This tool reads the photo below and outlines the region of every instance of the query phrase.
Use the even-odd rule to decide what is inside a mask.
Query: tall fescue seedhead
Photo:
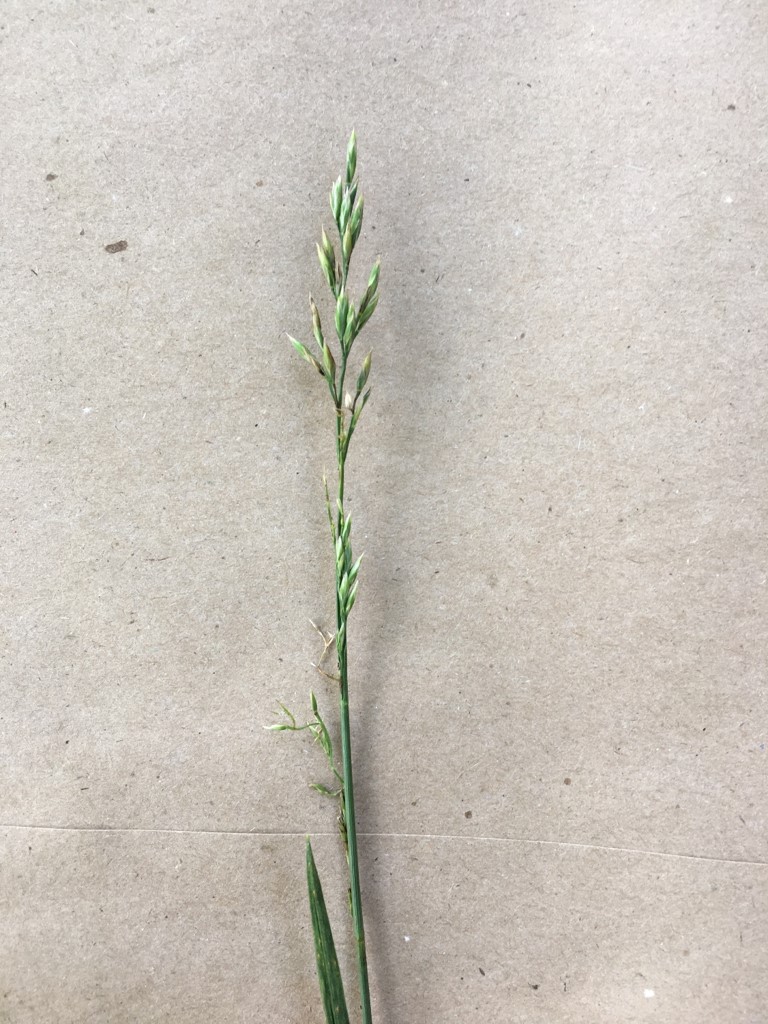
[[[309,300],[316,356],[305,343],[289,335],[292,346],[325,380],[332,400],[337,462],[337,493],[335,514],[332,509],[327,480],[324,476],[326,507],[333,542],[335,578],[336,630],[332,635],[315,626],[324,644],[316,669],[338,687],[341,742],[341,771],[337,763],[329,730],[320,712],[317,696],[310,691],[311,720],[301,725],[285,705],[281,704],[282,720],[268,728],[274,731],[309,732],[323,751],[331,774],[331,786],[314,782],[311,787],[321,794],[338,800],[338,824],[349,869],[349,904],[354,933],[360,1003],[363,1024],[371,1024],[371,1010],[358,857],[352,767],[347,646],[348,622],[357,596],[362,555],[354,559],[351,539],[352,517],[344,509],[345,466],[350,442],[372,391],[367,385],[371,370],[372,352],[366,354],[355,375],[349,362],[354,343],[377,307],[380,266],[378,259],[370,272],[367,287],[356,307],[348,292],[349,265],[362,228],[364,203],[357,184],[357,142],[354,130],[348,142],[344,175],[337,178],[330,191],[330,206],[338,238],[338,251],[323,227],[317,249],[319,264],[331,294],[336,339],[332,346],[323,330],[319,308],[311,294]],[[327,1024],[348,1024],[349,1019],[335,947],[311,844],[307,839],[307,875],[318,975]],[[336,652],[337,673],[329,673],[321,664],[332,647]],[[348,373],[356,382],[345,389]]]

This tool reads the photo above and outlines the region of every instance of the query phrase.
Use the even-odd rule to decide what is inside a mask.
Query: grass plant
[[[317,251],[321,268],[333,299],[336,342],[329,343],[324,332],[318,307],[310,294],[314,348],[288,335],[293,346],[327,384],[332,403],[337,466],[335,503],[331,501],[327,476],[324,480],[326,508],[332,541],[335,572],[336,629],[332,635],[315,626],[323,642],[323,651],[315,666],[322,675],[332,681],[338,693],[342,764],[337,762],[329,729],[321,714],[315,693],[310,691],[311,718],[303,724],[281,703],[281,721],[266,728],[276,731],[309,732],[324,752],[330,773],[328,783],[311,783],[314,790],[338,802],[338,822],[349,871],[348,901],[353,925],[362,1024],[372,1024],[371,1007],[360,878],[354,794],[350,720],[348,664],[348,621],[356,599],[362,556],[353,559],[351,516],[345,510],[345,470],[350,444],[371,392],[368,382],[371,366],[371,352],[363,358],[355,374],[350,363],[354,343],[378,305],[379,261],[374,264],[364,293],[356,306],[350,297],[348,280],[352,254],[361,232],[364,204],[357,182],[357,144],[354,130],[348,142],[345,171],[331,187],[330,204],[339,243],[334,244],[323,229]],[[329,919],[309,837],[306,844],[307,879],[318,975],[327,1024],[349,1024],[349,1014]],[[337,672],[327,672],[323,661],[330,650],[335,649]]]

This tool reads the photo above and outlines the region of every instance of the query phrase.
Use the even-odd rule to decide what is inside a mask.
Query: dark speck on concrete
[[[106,253],[113,254],[121,252],[127,249],[128,245],[127,240],[122,240],[105,245]]]
[[[735,111],[736,109],[736,105],[732,103],[727,105],[727,110],[731,111]]]
[[[54,173],[48,173],[45,178],[46,181],[49,182],[53,181],[57,179],[58,175]]]
[[[468,810],[464,812],[464,815],[465,819],[472,819],[472,811]]]

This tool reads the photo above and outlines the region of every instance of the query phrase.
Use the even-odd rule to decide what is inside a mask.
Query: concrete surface
[[[306,291],[323,292],[313,248],[351,126],[358,130],[366,219],[355,262],[359,283],[380,252],[382,301],[365,334],[374,350],[373,389],[349,465],[348,498],[365,567],[350,640],[360,828],[377,1024],[441,1022],[760,1024],[768,1019],[766,784],[766,327],[768,8],[756,3],[587,0],[583,3],[154,3],[6,3],[0,21],[2,84],[2,575],[0,751],[0,1020],[9,1024],[321,1022],[303,880],[303,834],[312,832],[346,967],[351,950],[332,807],[306,788],[323,766],[308,743],[263,732],[278,698],[300,709],[311,685],[331,704],[309,663],[319,652],[308,618],[331,622],[332,582],[320,477],[332,454],[327,395],[281,334],[309,335]]]

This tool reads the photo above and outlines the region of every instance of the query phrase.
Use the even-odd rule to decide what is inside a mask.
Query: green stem
[[[338,591],[341,580],[337,574],[336,600],[337,632],[344,628],[342,640],[338,654],[338,662],[341,692],[340,697],[340,715],[345,823],[350,885],[352,919],[356,943],[356,954],[362,1014],[362,1024],[371,1024],[372,1020],[358,857],[354,797],[348,688],[346,615]],[[344,475],[346,452],[343,411],[339,402],[337,409],[338,507],[338,534],[340,536],[344,518]],[[344,358],[342,369],[342,382],[346,362]]]

